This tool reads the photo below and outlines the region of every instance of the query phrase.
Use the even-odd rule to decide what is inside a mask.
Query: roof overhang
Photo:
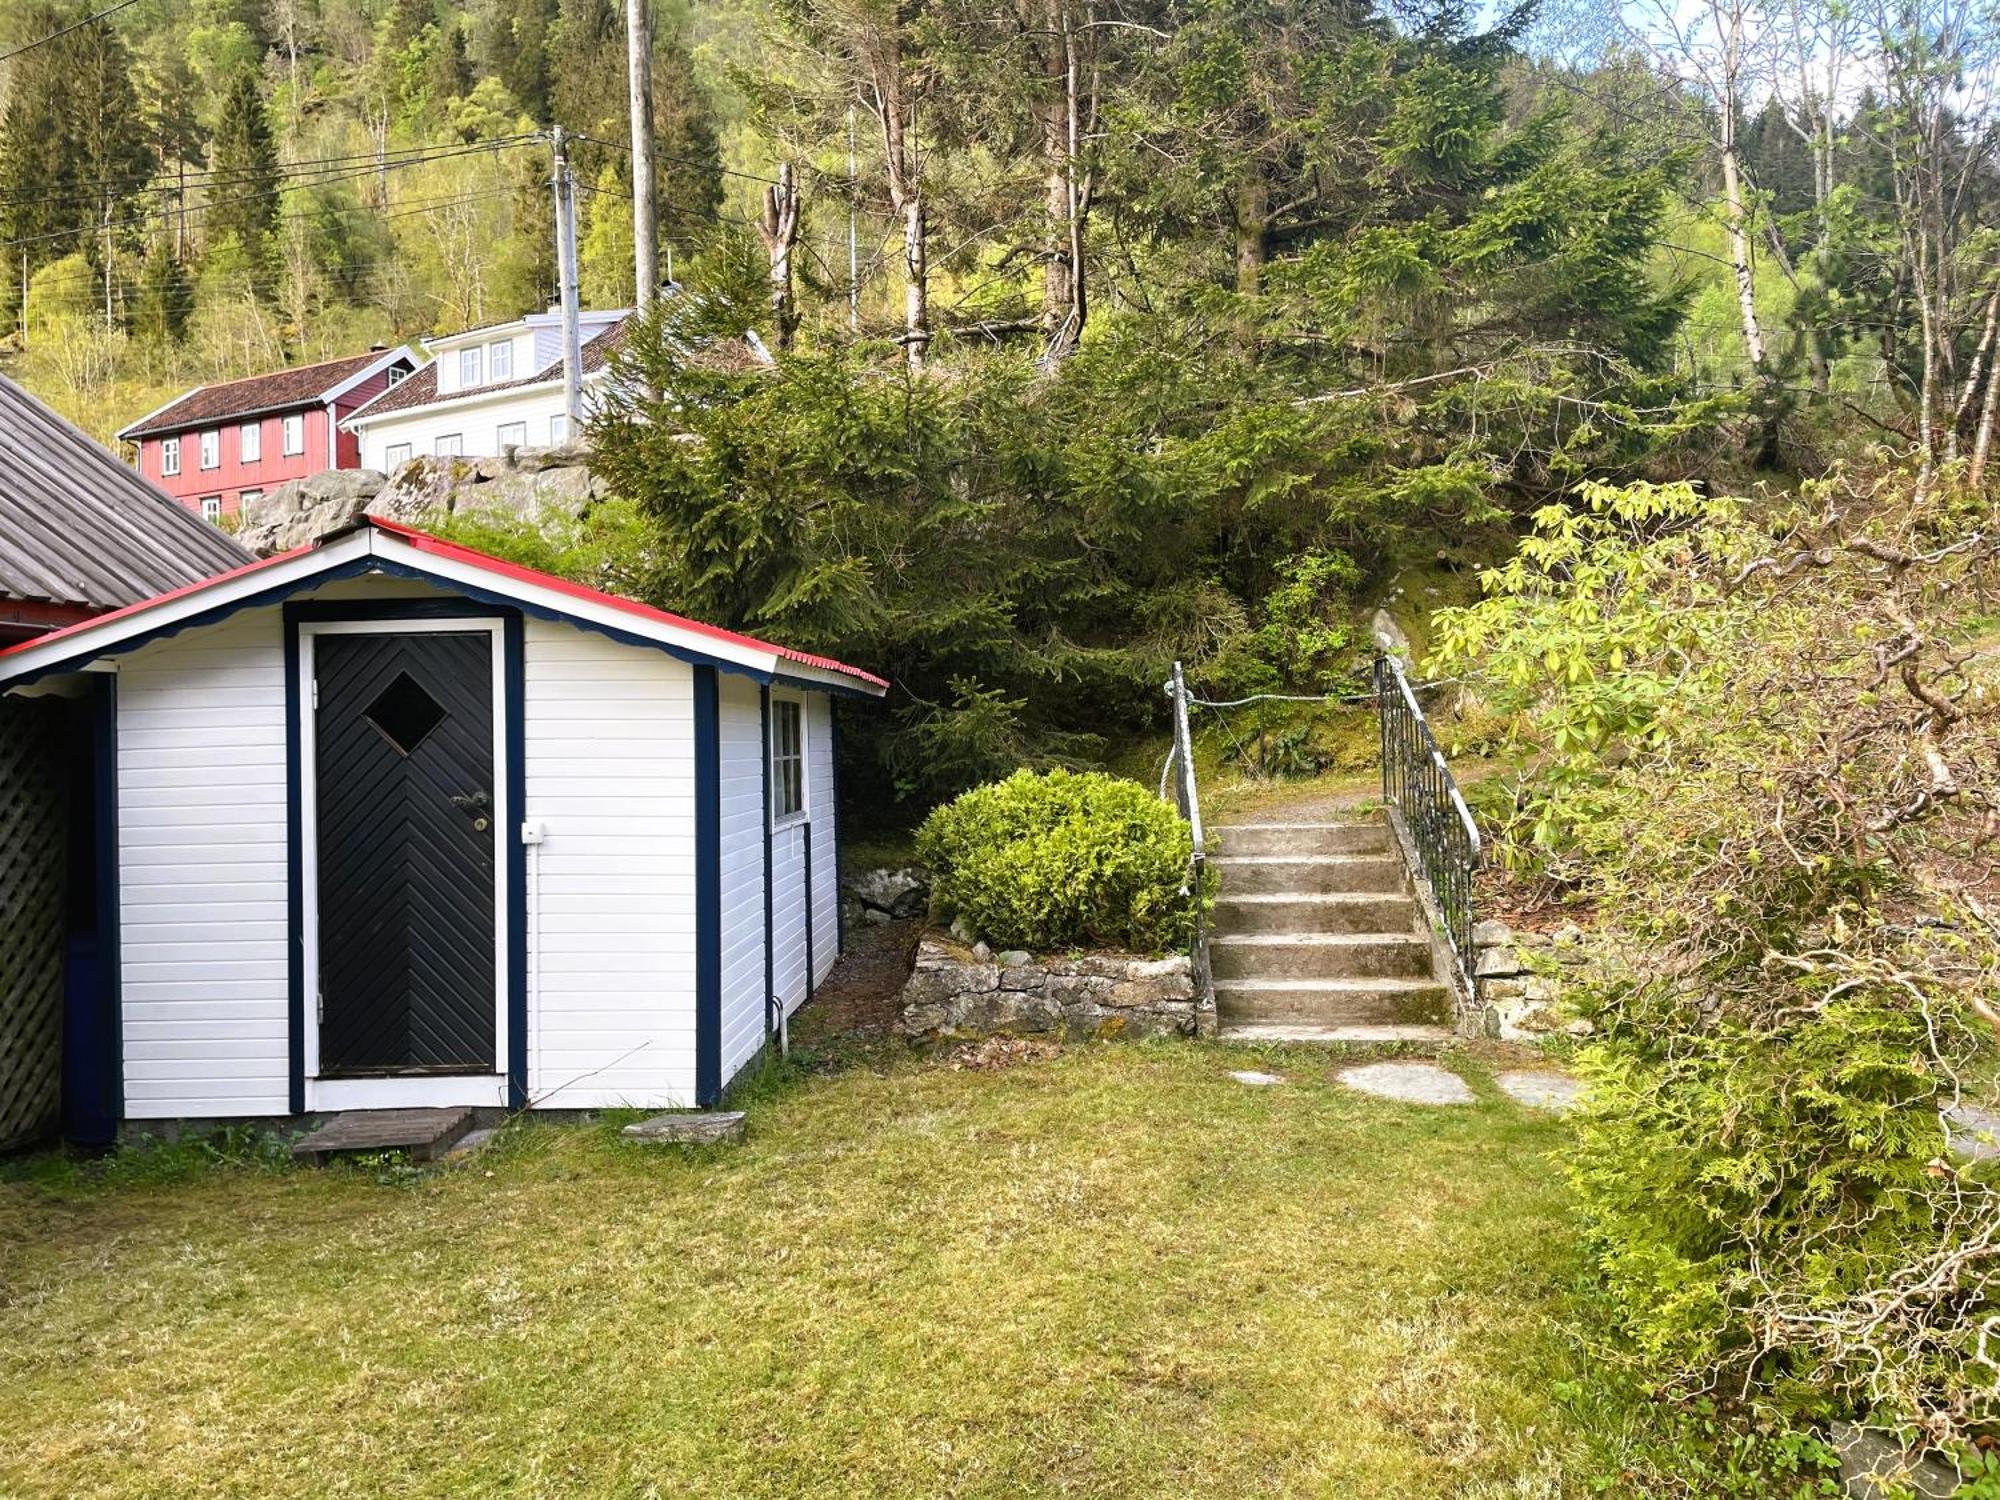
[[[81,670],[160,638],[219,621],[246,608],[268,605],[337,578],[373,575],[420,580],[454,593],[591,630],[626,643],[658,649],[685,661],[732,671],[755,679],[880,698],[887,681],[854,667],[696,621],[511,563],[394,523],[370,517],[313,545],[258,562],[0,651],[0,687],[18,687],[54,673]]]
[[[317,401],[330,404],[399,362],[407,362],[413,370],[423,362],[406,344],[388,351],[365,367],[321,392]]]
[[[378,412],[372,410],[373,401],[358,408],[338,424],[344,431],[357,432],[374,424],[392,422],[399,419],[479,407],[526,395],[561,392],[566,384],[562,376],[544,377],[539,374],[516,383],[478,388]],[[609,372],[604,366],[580,373],[580,385],[587,386],[600,383]],[[389,394],[386,390],[376,401]]]

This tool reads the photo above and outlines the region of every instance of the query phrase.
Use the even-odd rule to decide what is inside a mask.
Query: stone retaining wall
[[[1503,923],[1489,918],[1474,926],[1472,978],[1478,992],[1480,1032],[1489,1037],[1512,1042],[1539,1043],[1552,1034],[1589,1035],[1592,1029],[1590,1021],[1572,1016],[1562,1007],[1560,970],[1577,952],[1583,933],[1572,924],[1552,933],[1515,933]]]
[[[1160,959],[1118,953],[1036,956],[1017,950],[994,954],[982,943],[968,947],[935,931],[921,939],[914,969],[903,990],[900,1030],[918,1042],[956,1041],[998,1035],[1048,1035],[1076,1039],[1195,1035],[1213,1031],[1213,1006],[1198,1003],[1191,960],[1182,954]]]

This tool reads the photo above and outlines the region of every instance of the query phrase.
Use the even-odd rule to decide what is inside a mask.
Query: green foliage
[[[1612,1353],[1672,1397],[1786,1426],[1840,1416],[1920,1429],[1936,1444],[1968,1441],[1998,1418],[1991,1375],[1973,1364],[1987,1321],[2000,1313],[1999,1199],[1991,1177],[1950,1158],[1939,1113],[1991,1072],[1990,1000],[2000,982],[2000,948],[1976,885],[1985,804],[1964,796],[1995,764],[1994,674],[1942,643],[1957,634],[1947,601],[1994,587],[1992,554],[1965,540],[1978,518],[1951,500],[1888,479],[1821,486],[1790,512],[1701,497],[1685,486],[1590,489],[1575,508],[1546,511],[1516,561],[1488,576],[1488,599],[1439,619],[1448,657],[1480,668],[1495,703],[1517,714],[1518,752],[1533,761],[1502,827],[1518,863],[1555,877],[1597,912],[1604,936],[1580,995],[1598,1030],[1579,1058],[1592,1084],[1571,1163],[1624,1342]],[[1914,534],[1939,552],[1930,564],[1883,570],[1872,553]]]
[[[1190,828],[1175,810],[1138,783],[1099,774],[1055,770],[1041,775],[1023,770],[998,783],[974,789],[931,812],[917,834],[918,853],[933,870],[935,911],[946,920],[961,918],[995,947],[1045,951],[1094,947],[1118,947],[1146,951],[1183,947],[1190,940],[1196,897],[1188,889],[1192,842]]]

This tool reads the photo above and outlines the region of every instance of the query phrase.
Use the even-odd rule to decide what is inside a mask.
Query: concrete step
[[[1217,979],[1324,979],[1390,977],[1422,978],[1431,974],[1431,948],[1427,938],[1414,934],[1271,933],[1222,935],[1210,940],[1212,974]]]
[[[1393,849],[1388,825],[1379,819],[1313,823],[1252,823],[1223,825],[1209,830],[1222,855],[1229,857],[1248,855],[1324,855],[1388,853]]]
[[[1299,1043],[1380,1045],[1417,1043],[1442,1045],[1453,1040],[1454,1034],[1446,1027],[1430,1025],[1342,1025],[1322,1026],[1302,1024],[1256,1023],[1223,1026],[1218,1033],[1220,1041],[1242,1044]]]
[[[1219,934],[1284,933],[1351,934],[1373,933],[1402,934],[1417,931],[1418,908],[1413,898],[1402,894],[1351,893],[1234,895],[1226,887],[1214,906],[1214,929]]]
[[[1448,989],[1431,979],[1376,978],[1372,979],[1251,979],[1217,980],[1213,986],[1220,1024],[1387,1025],[1451,1024],[1455,1009]]]
[[[1376,854],[1342,854],[1338,855],[1279,855],[1223,856],[1214,861],[1224,895],[1375,893],[1400,893],[1406,889],[1405,871],[1400,857]]]

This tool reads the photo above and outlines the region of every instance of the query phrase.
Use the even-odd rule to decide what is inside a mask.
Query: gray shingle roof
[[[0,598],[110,609],[139,601],[248,563],[253,556],[229,537],[179,505],[11,381],[0,376]]]

